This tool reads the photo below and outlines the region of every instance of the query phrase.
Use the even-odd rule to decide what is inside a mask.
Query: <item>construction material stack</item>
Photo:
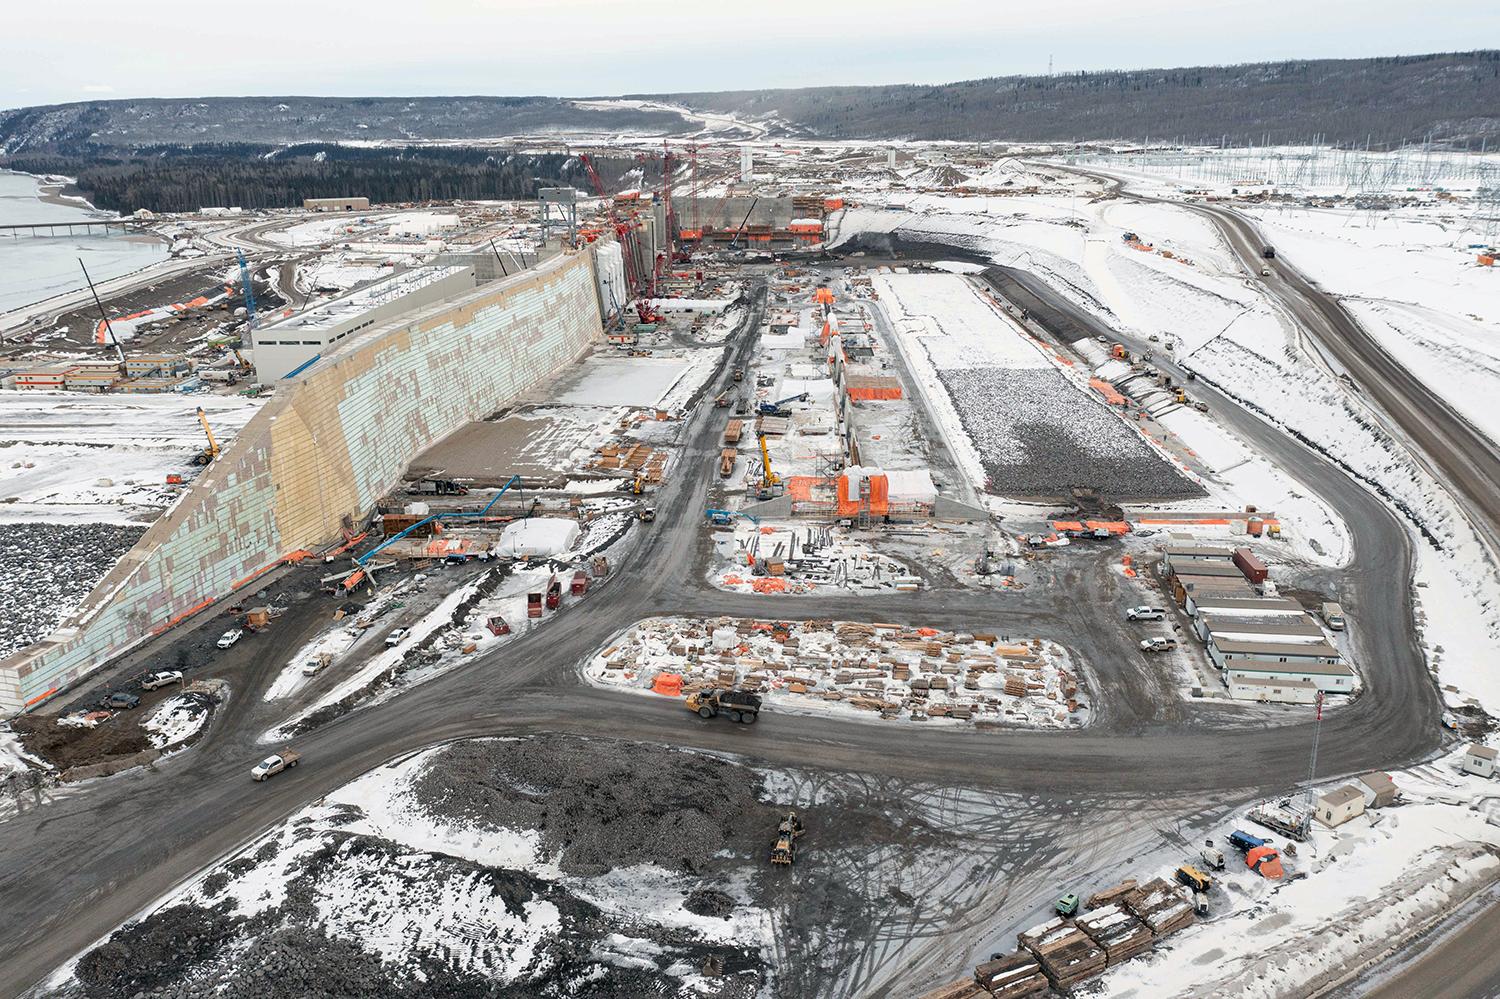
[[[1077,925],[1106,952],[1108,967],[1113,967],[1152,948],[1155,938],[1151,930],[1120,903],[1114,903],[1092,911],[1077,919]]]
[[[1146,925],[1158,939],[1184,928],[1194,922],[1194,912],[1191,903],[1179,888],[1163,878],[1157,878],[1124,897],[1123,901],[1126,908]]]
[[[1020,944],[1035,956],[1044,974],[1053,987],[1063,990],[1103,972],[1108,964],[1105,951],[1095,944],[1072,920],[1058,917],[1019,935]]]
[[[984,990],[980,995],[1001,999],[1018,999],[1045,991],[1049,986],[1049,982],[1035,956],[1025,949],[990,961],[976,967],[974,975],[975,982]]]

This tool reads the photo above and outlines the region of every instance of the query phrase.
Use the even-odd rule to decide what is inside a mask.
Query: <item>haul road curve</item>
[[[195,748],[152,769],[134,770],[8,821],[0,838],[0,931],[6,940],[0,994],[19,994],[169,890],[317,798],[368,770],[434,743],[473,736],[562,732],[735,752],[757,762],[890,775],[958,785],[1138,797],[1185,791],[1222,801],[1284,791],[1305,772],[1311,725],[1218,730],[1211,712],[1105,701],[1095,725],[1078,732],[906,730],[898,753],[883,726],[779,714],[750,730],[696,722],[674,703],[583,687],[574,666],[625,626],[656,613],[894,620],[1048,634],[1094,664],[1105,687],[1118,680],[1109,664],[1120,658],[1114,625],[1081,613],[1073,595],[1034,590],[1017,600],[964,590],[804,601],[727,594],[707,587],[699,556],[708,542],[701,523],[719,431],[710,407],[699,407],[683,445],[684,459],[657,499],[658,516],[630,560],[585,606],[478,661],[404,692],[392,701],[346,715],[296,742],[309,764],[266,784],[251,785],[244,769],[265,750],[255,740],[276,718],[259,700],[260,690],[236,691],[237,710],[222,717]],[[1407,533],[1382,504],[1325,460],[1218,399],[1219,412],[1342,512],[1355,539],[1356,562],[1349,572],[1348,601],[1372,627],[1358,634],[1369,681],[1366,693],[1323,723],[1320,776],[1402,765],[1429,755],[1438,743],[1437,702],[1412,634]],[[727,358],[706,398],[729,385]],[[1067,319],[1062,301],[1053,299],[1055,322]],[[759,326],[756,309],[745,329]]]

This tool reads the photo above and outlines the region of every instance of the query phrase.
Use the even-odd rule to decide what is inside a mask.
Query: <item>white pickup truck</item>
[[[289,749],[284,749],[280,753],[269,756],[254,767],[251,772],[252,779],[256,781],[263,781],[286,769],[297,767],[301,755]]]

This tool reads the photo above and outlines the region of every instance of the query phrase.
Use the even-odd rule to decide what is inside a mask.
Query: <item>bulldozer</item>
[[[732,690],[710,689],[692,693],[687,698],[685,704],[688,710],[693,711],[705,719],[710,719],[722,713],[727,715],[733,723],[752,724],[756,721],[762,702],[759,696],[748,692]]]
[[[791,866],[795,859],[795,843],[806,829],[794,809],[788,812],[779,825],[776,839],[773,843],[770,853],[770,862],[774,865]]]

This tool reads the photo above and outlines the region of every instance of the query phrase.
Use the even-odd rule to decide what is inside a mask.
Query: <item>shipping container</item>
[[[1268,570],[1264,563],[1249,549],[1244,547],[1235,549],[1233,557],[1233,562],[1251,583],[1258,584],[1265,582],[1268,576]]]

